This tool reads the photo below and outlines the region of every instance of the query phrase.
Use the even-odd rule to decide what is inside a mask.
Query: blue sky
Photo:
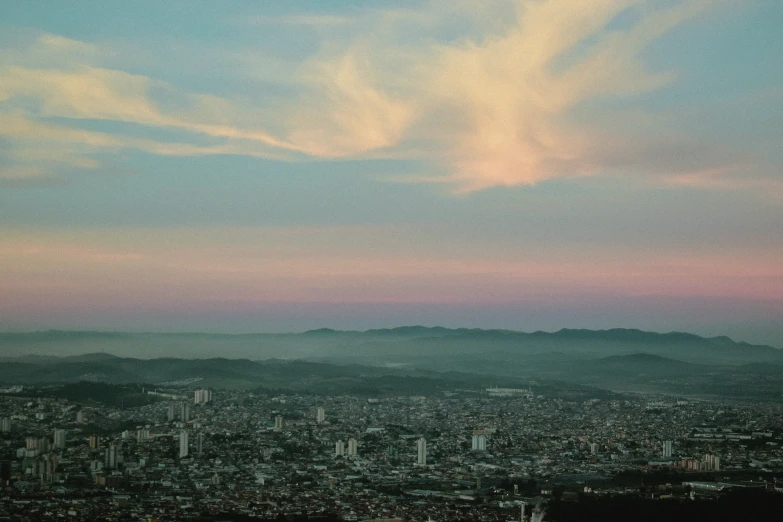
[[[284,331],[324,326],[362,328],[414,323],[535,329],[621,326],[727,335],[783,346],[783,146],[782,5],[775,1],[599,0],[590,5],[564,0],[511,0],[494,2],[168,2],[0,2],[0,272],[0,328],[20,330],[52,327],[145,330]]]

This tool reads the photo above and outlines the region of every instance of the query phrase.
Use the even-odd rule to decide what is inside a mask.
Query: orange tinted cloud
[[[64,155],[66,165],[78,165],[97,152],[116,151],[125,145],[164,155],[236,154],[292,161],[325,158],[419,158],[438,174],[418,179],[452,182],[458,192],[497,186],[532,184],[552,178],[603,174],[626,161],[624,140],[602,135],[595,125],[577,121],[572,114],[581,104],[600,97],[627,97],[652,90],[672,82],[672,74],[648,71],[639,54],[669,29],[701,13],[710,3],[703,0],[680,0],[663,7],[640,0],[596,0],[588,3],[569,0],[511,0],[490,4],[433,1],[415,10],[395,9],[359,12],[353,19],[308,17],[279,20],[283,24],[320,27],[321,51],[302,63],[293,77],[279,80],[301,91],[295,98],[272,107],[251,97],[240,100],[180,89],[160,80],[120,69],[121,58],[101,46],[44,34],[25,48],[0,55],[0,102],[45,126],[42,118],[110,120],[177,131],[179,143],[128,139],[118,134],[115,141],[73,129],[73,142],[81,141],[90,149]],[[441,42],[425,36],[457,19],[469,25],[463,37]],[[19,153],[13,171],[32,173],[53,165]],[[46,149],[46,134],[37,148],[27,136],[6,134],[19,149]],[[176,110],[152,101],[151,89],[160,89],[176,100]],[[611,22],[623,12],[633,12],[627,28],[611,28]],[[37,99],[38,109],[28,113],[18,101]],[[259,77],[258,71],[246,71],[246,75]]]

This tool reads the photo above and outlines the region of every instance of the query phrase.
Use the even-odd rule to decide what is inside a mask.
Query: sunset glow
[[[732,335],[783,347],[783,70],[780,66],[783,14],[777,1],[603,0],[584,3],[571,0],[431,1],[346,3],[342,2],[113,3],[81,9],[73,3],[4,4],[0,26],[0,329],[81,328],[247,332],[301,330],[320,326],[358,328],[417,323],[522,329],[623,326]]]

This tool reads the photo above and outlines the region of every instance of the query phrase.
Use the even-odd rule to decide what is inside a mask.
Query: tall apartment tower
[[[486,451],[486,436],[482,434],[475,434],[472,438],[472,450],[477,451]]]
[[[91,435],[89,439],[89,445],[90,449],[99,449],[100,445],[100,437],[97,435]]]
[[[85,415],[86,414],[82,411],[78,411],[76,414],[76,422],[80,424],[82,424],[86,422]]]
[[[60,449],[64,449],[66,445],[66,430],[59,429],[54,431],[54,447]]]
[[[317,423],[322,424],[325,420],[325,412],[324,408],[320,407],[319,406],[316,413],[316,417]]]
[[[358,454],[358,442],[355,438],[351,438],[348,440],[347,455],[350,456],[357,456]]]
[[[50,449],[50,442],[48,438],[26,437],[26,449],[32,449],[37,450],[41,453],[47,453]]]
[[[172,401],[168,403],[167,420],[170,422],[174,420],[176,415],[176,403]]]
[[[189,403],[185,401],[181,401],[179,410],[180,412],[180,422],[190,422],[191,407]]]
[[[419,438],[417,441],[417,464],[423,466],[427,465],[427,446],[425,438]]]
[[[179,454],[180,458],[188,457],[189,450],[188,435],[188,431],[182,430],[179,436]]]
[[[283,417],[279,415],[275,417],[274,428],[276,430],[282,430],[283,426]]]
[[[38,461],[36,466],[34,466],[34,474],[37,474],[43,482],[51,482],[54,478],[58,462],[57,456],[52,454],[48,454],[41,457]]]
[[[212,391],[209,389],[199,389],[195,391],[194,398],[194,404],[205,404],[212,401]]]
[[[10,432],[11,430],[11,419],[7,417],[3,417],[0,421],[0,432]]]
[[[662,457],[667,458],[668,458],[672,457],[672,441],[668,440],[662,442]]]
[[[200,457],[201,456],[203,452],[203,432],[199,432],[197,438],[197,453]]]
[[[701,469],[707,471],[720,471],[720,457],[716,455],[712,454],[705,454],[702,459],[702,462],[700,466]]]
[[[105,458],[104,467],[110,469],[117,469],[122,459],[121,458],[122,442],[111,442],[109,446],[105,451]]]
[[[345,446],[343,441],[342,440],[338,440],[335,444],[335,456],[344,456],[345,452]]]

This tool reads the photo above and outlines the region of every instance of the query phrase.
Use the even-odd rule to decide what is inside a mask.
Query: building
[[[189,451],[188,432],[182,429],[179,436],[179,455],[181,459],[188,456]]]
[[[209,389],[199,389],[195,390],[194,399],[194,404],[204,404],[208,403],[212,401],[212,391]]]
[[[700,467],[699,463],[693,458],[682,458],[681,461],[681,467],[686,470],[691,471],[699,471]]]
[[[590,450],[591,454],[595,454],[599,452],[600,447],[598,443],[591,443],[590,446]]]
[[[190,403],[187,401],[171,401],[168,406],[167,419],[169,422],[177,420],[184,422],[189,422],[191,413]]]
[[[720,471],[720,457],[716,455],[712,454],[705,454],[702,459],[702,462],[700,468],[704,471]]]
[[[100,448],[100,437],[97,435],[91,435],[89,441],[89,448],[95,450]]]
[[[64,449],[66,446],[66,430],[59,429],[54,431],[54,447],[58,449]]]
[[[423,466],[427,465],[427,446],[425,438],[419,438],[417,441],[417,465]]]
[[[3,417],[0,421],[0,432],[10,432],[11,430],[11,419],[7,417]]]
[[[199,432],[197,438],[197,453],[199,456],[202,455],[203,451],[203,432]]]
[[[278,430],[282,430],[283,426],[283,417],[279,415],[278,414],[275,418],[274,425],[274,429],[280,431]]]
[[[189,403],[185,401],[179,402],[179,418],[181,422],[189,422],[190,420],[191,408]]]
[[[122,461],[122,442],[111,442],[105,451],[104,467],[108,469],[117,469]]]
[[[56,455],[51,454],[47,454],[39,457],[35,460],[29,463],[29,465],[25,467],[28,473],[39,479],[43,482],[49,482],[54,481],[56,469],[58,463]]]
[[[322,424],[325,420],[325,412],[324,408],[320,407],[319,406],[316,413],[316,417],[317,423]]]
[[[82,411],[78,411],[76,414],[76,422],[82,424],[86,422],[85,413]]]
[[[347,455],[350,456],[357,456],[358,454],[358,442],[355,438],[351,438],[348,440]]]
[[[662,446],[662,457],[667,458],[673,457],[672,456],[672,441],[668,440],[667,441],[663,441]]]
[[[474,434],[472,438],[472,450],[477,451],[486,451],[486,435],[482,434]]]
[[[335,456],[344,456],[345,452],[345,448],[344,443],[342,440],[338,440],[335,444]]]
[[[529,389],[503,388],[494,387],[486,389],[490,396],[500,397],[523,396],[529,398],[533,398],[533,392]]]
[[[50,447],[49,440],[46,438],[26,437],[26,449],[31,450],[38,450],[39,453],[44,453],[49,451]]]

